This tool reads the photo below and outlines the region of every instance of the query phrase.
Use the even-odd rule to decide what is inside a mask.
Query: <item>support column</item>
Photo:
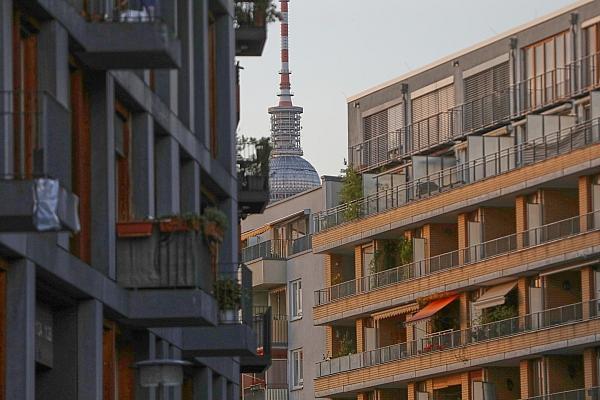
[[[6,399],[15,400],[35,400],[35,327],[36,287],[35,283],[36,277],[35,265],[27,260],[19,260],[9,267],[7,273],[7,321],[11,322],[7,324],[6,341]]]
[[[357,319],[356,322],[356,347],[357,353],[360,353],[365,351],[364,335],[364,319]]]
[[[170,347],[168,342],[164,340],[160,339],[157,342],[156,354],[158,359],[171,359]],[[171,396],[168,395],[173,392],[171,391],[172,387],[168,387],[160,386],[157,390],[159,393],[158,398],[162,400],[172,400]]]
[[[590,303],[594,298],[594,270],[592,266],[586,266],[581,268],[581,274],[582,306],[582,316],[584,320],[590,318],[590,312],[597,309],[595,305],[591,307]]]
[[[12,70],[13,60],[12,56],[13,6],[13,0],[5,0],[0,2],[0,93],[10,93],[13,89],[13,74]],[[12,109],[12,99],[10,95],[0,94],[0,176],[13,173],[13,137],[12,124],[13,116],[8,111]]]
[[[595,348],[586,348],[583,353],[584,371],[584,387],[587,388],[596,387],[598,384],[598,372],[596,350]]]
[[[41,139],[44,152],[42,171],[58,179],[63,187],[70,189],[72,180],[71,175],[72,153],[71,124],[70,115],[68,109],[70,102],[69,88],[70,84],[70,78],[68,61],[69,57],[69,40],[67,30],[54,19],[41,24],[39,36],[38,56],[39,64],[39,88],[50,96],[43,94],[40,98],[41,111],[44,118],[40,122],[43,134]]]
[[[132,177],[135,184],[132,192],[133,200],[133,213],[134,219],[145,219],[151,217],[156,217],[155,208],[154,150],[154,123],[152,117],[149,113],[138,113],[133,115],[132,122]]]
[[[216,376],[214,377],[213,378],[213,400],[227,400],[227,381],[225,377],[221,376]]]
[[[589,223],[589,218],[585,217],[585,216],[592,211],[591,203],[592,199],[591,192],[591,181],[590,176],[580,176],[578,180],[578,189],[579,207],[580,225],[580,229],[582,232],[587,231]]]
[[[362,248],[360,245],[356,245],[354,249],[354,253],[355,273],[355,278],[358,279],[362,277],[362,270],[363,272],[362,263]]]
[[[189,213],[200,214],[200,201],[201,196],[200,191],[200,187],[201,177],[199,164],[195,161],[190,159],[183,162],[181,173],[181,213]]]
[[[326,350],[325,357],[326,358],[330,357],[333,358],[333,343],[334,339],[333,334],[333,327],[331,326],[326,326],[325,329],[326,346],[325,347]]]
[[[416,384],[413,382],[407,384],[407,400],[416,400]]]
[[[209,368],[204,367],[195,369],[194,373],[193,382],[194,389],[193,390],[193,400],[213,400],[213,379],[212,372]]]
[[[238,384],[232,382],[228,382],[227,385],[227,400],[239,400],[240,398],[240,389]]]
[[[80,302],[78,307],[77,324],[78,373],[77,377],[78,395],[78,400],[102,400],[103,396],[103,307],[100,301],[94,299]]]
[[[173,137],[169,136],[165,136],[158,139],[156,146],[156,199],[156,216],[159,217],[166,215],[180,214],[180,200],[179,196],[180,190],[180,170],[179,145]]]
[[[463,330],[468,329],[470,324],[469,305],[468,292],[461,292],[459,299],[459,317],[460,329]]]
[[[472,386],[470,380],[470,373],[468,372],[464,372],[462,373],[461,374],[461,400],[471,400],[472,398]]]
[[[235,31],[232,22],[231,16],[226,14],[216,19],[217,49],[216,63],[217,77],[217,123],[218,159],[224,165],[227,170],[231,172],[235,171],[235,153],[236,149],[235,142],[236,120],[236,89],[235,66],[233,62],[235,58]]]
[[[176,386],[172,388],[173,393],[171,394],[173,395],[172,400],[181,400],[182,398],[182,386],[180,385],[181,386]],[[182,354],[181,350],[173,346],[171,346],[171,351],[172,359],[176,359],[180,361]]]
[[[518,312],[520,317],[526,316],[528,312],[529,296],[529,288],[528,281],[527,277],[519,277],[517,286],[518,292]]]
[[[181,54],[181,66],[178,71],[179,72],[177,94],[178,92],[178,116],[191,131],[194,132],[194,114],[195,104],[194,81],[194,34],[193,5],[191,0],[178,0],[178,31],[182,49]]]
[[[520,372],[520,399],[526,399],[530,397],[529,378],[529,364],[528,360],[521,360],[519,364]]]
[[[193,1],[193,35],[194,39],[192,44],[193,66],[193,82],[190,83],[195,100],[193,107],[194,131],[195,136],[207,147],[210,140],[209,96],[208,51],[208,34],[208,2],[204,1]]]
[[[523,248],[524,244],[523,237],[524,233],[527,228],[527,201],[526,196],[517,196],[515,201],[516,227],[516,235],[517,233],[516,242],[517,249]]]
[[[458,246],[459,252],[458,256],[460,265],[464,265],[464,251],[468,246],[467,228],[468,218],[468,213],[462,213],[458,215],[457,224]]]
[[[90,80],[91,114],[91,201],[92,215],[91,220],[92,266],[105,274],[112,279],[116,279],[116,269],[115,265],[116,253],[115,245],[116,237],[115,231],[116,217],[115,179],[114,104],[115,93],[113,79],[105,72],[100,72],[93,75]]]
[[[237,262],[239,250],[239,229],[238,218],[237,201],[235,201],[230,198],[222,202],[219,208],[227,215],[230,227],[225,233],[223,241],[219,247],[219,263],[232,263]]]

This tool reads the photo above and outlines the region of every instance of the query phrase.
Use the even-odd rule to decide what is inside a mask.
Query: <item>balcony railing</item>
[[[416,201],[472,183],[495,176],[558,156],[600,141],[600,134],[599,119],[594,119],[514,146],[470,161],[447,168],[430,175],[384,191],[380,191],[372,195],[317,213],[314,217],[315,232],[319,232],[360,218],[397,208]]]
[[[547,242],[564,238],[584,232],[594,231],[600,229],[600,211],[590,213],[566,219],[530,229],[526,231],[505,236],[465,248],[442,254],[356,279],[347,281],[327,288],[315,291],[315,306],[327,304],[356,294],[369,292],[390,285],[419,278],[450,269],[477,262],[520,249],[527,248]]]
[[[161,0],[144,1],[142,0],[129,0],[125,2],[116,2],[113,0],[67,0],[84,18],[90,22],[135,23],[146,23],[161,20]],[[123,4],[117,6],[116,3]]]
[[[242,261],[246,263],[261,258],[267,259],[284,260],[294,255],[312,249],[312,235],[309,234],[299,238],[291,240],[279,239],[271,239],[242,249]]]
[[[271,314],[272,321],[271,342],[273,346],[282,347],[286,347],[288,342],[288,319],[286,315],[276,314]],[[256,306],[253,308],[255,316],[266,313],[266,311],[271,307],[265,306]]]
[[[454,107],[450,110],[441,112],[424,120],[415,122],[396,130],[379,134],[349,148],[349,162],[359,173],[380,167],[390,162],[397,161],[414,154],[442,145],[476,131],[506,124],[512,119],[520,117],[536,110],[546,108],[564,101],[575,95],[584,93],[600,85],[600,52],[582,58],[571,64],[523,80],[507,87]],[[576,89],[575,80],[576,73],[581,75],[581,85]]]
[[[571,323],[598,318],[600,307],[600,300],[593,300],[589,302],[571,304],[530,314],[481,325],[473,326],[467,329],[447,331],[420,339],[341,357],[317,363],[317,378],[334,374],[424,355],[430,353],[448,350],[506,337],[540,330]]]
[[[590,388],[584,388],[566,391],[547,394],[531,397],[523,400],[600,400],[600,387],[592,387]]]
[[[242,324],[257,327],[257,320],[263,321],[266,315],[270,316],[270,308],[263,314],[257,315],[253,314],[252,273],[245,265],[223,263],[219,265],[219,273],[212,289],[212,293],[215,297],[219,306],[219,322],[223,324]]]

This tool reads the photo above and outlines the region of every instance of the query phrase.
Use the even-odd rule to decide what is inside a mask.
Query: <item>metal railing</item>
[[[580,58],[574,62],[523,80],[437,114],[421,121],[414,122],[396,130],[381,133],[358,144],[349,147],[349,162],[357,171],[362,172],[380,167],[392,161],[398,161],[411,155],[451,141],[480,130],[508,123],[512,119],[520,117],[536,110],[546,108],[567,100],[572,96],[584,93],[600,85],[600,52]],[[581,76],[579,88],[575,83],[577,75]]]
[[[73,7],[89,22],[95,22],[144,23],[158,21],[162,20],[161,4],[162,0],[131,0],[115,2],[114,0],[68,0],[68,3]],[[116,7],[115,3],[120,3]]]
[[[343,298],[372,291],[393,284],[430,275],[442,271],[481,261],[496,256],[509,253],[518,249],[523,249],[551,241],[599,229],[600,211],[594,212],[554,222],[518,233],[512,234],[461,249],[438,255],[422,260],[416,261],[380,272],[348,281],[326,288],[315,291],[315,306],[324,305]]]
[[[312,235],[309,234],[299,238],[291,240],[283,239],[272,239],[250,246],[246,247],[241,250],[242,256],[242,262],[249,262],[260,258],[269,259],[285,260],[290,256],[312,249]]]
[[[249,262],[260,258],[285,260],[288,255],[288,245],[286,240],[276,239],[272,239],[242,249],[242,262]]]
[[[272,323],[271,341],[273,346],[283,347],[287,346],[288,340],[288,320],[287,315],[277,314],[272,313]],[[270,306],[254,306],[253,311],[255,316],[264,314],[267,310],[271,308]]]
[[[584,388],[572,390],[553,393],[530,397],[522,400],[600,400],[600,387],[592,387],[590,388]]]
[[[397,208],[412,202],[416,201],[472,183],[546,160],[551,157],[558,156],[600,141],[600,135],[599,118],[579,124],[484,156],[474,160],[447,168],[427,176],[387,190],[382,191],[342,205],[322,211],[314,215],[314,223],[315,231],[319,232],[353,220]]]
[[[506,337],[540,330],[565,324],[597,318],[600,305],[600,299],[587,302],[571,304],[526,315],[475,326],[461,330],[451,330],[437,333],[424,338],[336,358],[317,363],[317,378],[333,374],[423,355],[429,353],[443,351]]]

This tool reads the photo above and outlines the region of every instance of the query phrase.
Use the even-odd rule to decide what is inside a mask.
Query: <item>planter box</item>
[[[154,223],[151,221],[132,221],[130,222],[120,222],[116,224],[117,230],[117,236],[120,238],[148,237],[152,235],[152,231]]]

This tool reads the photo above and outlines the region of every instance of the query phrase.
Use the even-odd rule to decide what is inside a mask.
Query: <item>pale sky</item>
[[[524,23],[572,3],[566,0],[290,0],[289,7],[290,26],[289,31],[291,80],[294,104],[304,108],[302,119],[302,145],[305,158],[313,164],[320,175],[339,175],[344,159],[347,155],[347,123],[346,98],[355,94]],[[270,23],[268,37],[262,57],[239,57],[243,69],[241,73],[241,118],[237,134],[258,137],[270,135],[268,107],[276,105],[280,64],[279,51],[279,23]]]

